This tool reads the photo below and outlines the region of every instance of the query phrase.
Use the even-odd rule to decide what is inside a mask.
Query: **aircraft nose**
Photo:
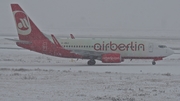
[[[167,50],[168,56],[174,54],[174,51],[172,49],[168,48],[168,52]]]

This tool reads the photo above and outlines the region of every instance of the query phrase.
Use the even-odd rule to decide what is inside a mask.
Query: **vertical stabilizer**
[[[14,16],[15,21],[18,34],[20,40],[29,40],[27,41],[33,40],[37,40],[46,38],[43,34],[33,22],[28,16],[22,9],[18,4],[11,4],[12,11]]]

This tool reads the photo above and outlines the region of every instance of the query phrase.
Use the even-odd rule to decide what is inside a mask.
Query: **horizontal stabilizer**
[[[24,48],[20,48],[10,47],[0,47],[0,49],[16,49],[20,50],[21,49],[22,50]]]
[[[29,41],[27,41],[15,39],[4,38],[7,40],[8,40],[20,43],[25,44],[31,44],[31,42]]]

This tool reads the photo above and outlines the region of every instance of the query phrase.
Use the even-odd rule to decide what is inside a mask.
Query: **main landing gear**
[[[96,61],[94,59],[90,59],[87,63],[89,65],[95,65]]]

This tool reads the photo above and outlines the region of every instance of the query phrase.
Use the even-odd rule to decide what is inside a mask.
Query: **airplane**
[[[88,59],[87,65],[91,66],[96,64],[96,60],[99,60],[103,62],[101,63],[120,63],[124,61],[126,59],[152,59],[152,65],[155,65],[157,60],[162,60],[166,57],[171,55],[175,52],[169,48],[167,46],[148,41],[135,39],[103,39],[105,38],[98,39],[92,38],[94,39],[86,38],[76,38],[72,35],[71,34],[71,39],[57,38],[53,35],[54,34],[49,35],[42,33],[29,17],[18,4],[11,4],[11,6],[16,25],[17,30],[19,38],[20,39],[8,39],[16,42],[17,46],[36,52],[48,55],[65,58],[87,59]]]

